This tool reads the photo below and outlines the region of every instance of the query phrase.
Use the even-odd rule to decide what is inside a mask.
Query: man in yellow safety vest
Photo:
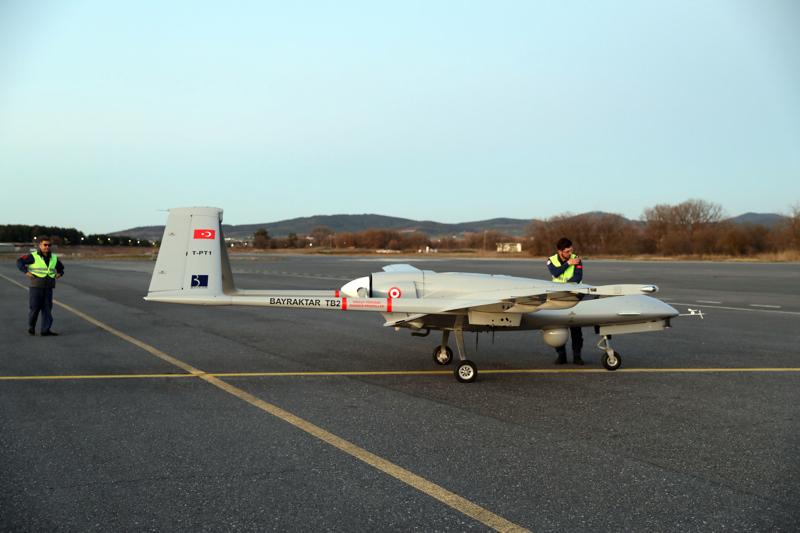
[[[39,313],[42,313],[41,336],[54,336],[59,335],[51,330],[53,320],[52,315],[53,290],[56,284],[55,280],[63,275],[64,271],[63,265],[56,255],[51,252],[51,241],[49,237],[39,237],[37,250],[19,258],[16,266],[30,279],[29,298],[28,334],[35,335],[35,328]]]
[[[547,267],[552,277],[552,282],[567,283],[581,283],[583,274],[583,267],[581,259],[574,252],[572,241],[563,236],[556,244],[557,253],[548,258]],[[572,341],[573,363],[577,365],[583,365],[584,363],[581,357],[581,351],[583,344],[582,332],[580,327],[569,327]],[[566,363],[566,345],[556,348],[558,356],[554,363],[558,365]]]

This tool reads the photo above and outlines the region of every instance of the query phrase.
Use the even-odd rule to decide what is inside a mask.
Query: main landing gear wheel
[[[454,372],[456,378],[459,382],[468,383],[475,381],[478,372],[475,364],[468,360],[462,360],[457,365]]]
[[[443,365],[449,365],[452,361],[453,357],[453,353],[451,349],[447,346],[436,346],[433,351],[433,359],[436,364]]]
[[[601,359],[602,364],[607,370],[612,371],[618,369],[621,365],[621,357],[619,353],[613,350],[610,343],[611,335],[603,335],[597,344],[597,347],[604,352]]]
[[[602,355],[601,363],[607,370],[612,371],[618,369],[621,365],[621,357],[619,353],[615,351],[613,351],[610,353],[607,352]]]

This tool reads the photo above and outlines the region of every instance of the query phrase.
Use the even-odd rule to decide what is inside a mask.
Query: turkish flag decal
[[[212,229],[195,229],[193,239],[215,239],[216,231]]]

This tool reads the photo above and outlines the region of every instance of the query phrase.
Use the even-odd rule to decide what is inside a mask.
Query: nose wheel
[[[448,365],[452,363],[453,356],[453,352],[449,347],[445,345],[441,345],[434,348],[433,353],[433,359],[436,364],[441,365]]]
[[[614,371],[620,367],[622,362],[621,356],[618,352],[614,351],[610,344],[611,335],[604,335],[597,344],[597,347],[605,352],[602,357],[601,360],[603,367],[610,371]]]

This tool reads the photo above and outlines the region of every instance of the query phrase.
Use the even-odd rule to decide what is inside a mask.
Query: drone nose
[[[672,318],[677,316],[681,313],[674,308],[668,304],[660,300],[656,300],[659,302],[660,311],[664,316],[664,318]]]

